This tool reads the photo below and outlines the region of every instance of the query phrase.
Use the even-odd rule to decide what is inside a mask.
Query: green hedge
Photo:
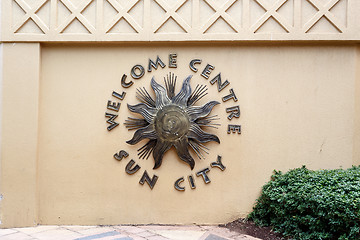
[[[321,240],[330,239],[339,239],[360,240],[360,167],[355,167],[345,170],[327,170],[311,171],[304,166],[301,168],[291,170],[285,174],[275,171],[271,181],[263,187],[261,196],[257,200],[253,212],[249,215],[249,219],[254,221],[257,225],[266,226],[272,226],[274,230],[294,239],[317,239]]]

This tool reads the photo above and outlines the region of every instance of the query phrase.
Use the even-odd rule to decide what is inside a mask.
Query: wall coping
[[[178,42],[199,41],[242,41],[247,42],[262,41],[360,41],[360,1],[356,0],[213,0],[132,0],[128,1],[120,0],[3,0],[1,4],[1,42],[123,42],[174,41]]]

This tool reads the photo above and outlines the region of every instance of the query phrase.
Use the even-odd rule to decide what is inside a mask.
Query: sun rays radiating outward
[[[128,144],[134,145],[145,139],[149,139],[147,143],[137,150],[140,158],[144,159],[149,157],[152,152],[155,163],[154,169],[160,168],[165,152],[174,146],[180,159],[189,165],[192,170],[194,168],[195,162],[189,151],[189,146],[193,149],[197,156],[201,159],[208,149],[204,144],[208,142],[213,141],[220,143],[219,139],[216,135],[205,132],[202,128],[207,127],[217,128],[217,124],[212,121],[218,120],[217,115],[209,116],[210,113],[215,105],[220,103],[216,101],[211,101],[201,106],[195,106],[195,103],[207,94],[207,88],[203,85],[197,85],[193,93],[190,84],[191,75],[184,80],[180,92],[175,96],[176,77],[170,73],[164,79],[165,83],[165,87],[157,83],[153,77],[151,81],[151,86],[155,94],[155,101],[150,95],[145,88],[137,89],[137,98],[142,102],[135,105],[128,105],[129,111],[142,115],[143,118],[128,118],[125,123],[126,127],[130,130],[136,130],[131,140],[127,141]]]

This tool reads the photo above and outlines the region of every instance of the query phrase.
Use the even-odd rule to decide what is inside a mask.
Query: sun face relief
[[[216,101],[211,101],[202,106],[194,106],[196,102],[206,95],[207,87],[198,85],[193,93],[190,84],[190,80],[192,76],[188,76],[183,82],[182,87],[179,93],[175,95],[176,76],[169,74],[165,82],[166,88],[156,82],[153,77],[151,81],[151,86],[154,91],[156,96],[155,101],[145,89],[138,89],[137,97],[142,103],[135,105],[128,105],[129,110],[142,115],[144,119],[134,118],[128,118],[125,124],[129,129],[137,129],[132,139],[126,142],[129,144],[134,145],[144,139],[150,139],[143,147],[138,149],[140,158],[148,158],[152,152],[155,162],[154,169],[160,168],[165,152],[174,146],[180,159],[189,165],[192,170],[195,166],[195,162],[189,151],[190,146],[200,159],[202,155],[202,151],[208,149],[202,144],[211,141],[220,142],[219,138],[215,135],[207,133],[201,128],[214,125],[211,121],[216,120],[216,116],[208,116],[215,105],[220,103]]]
[[[205,132],[205,128],[212,127],[217,129],[220,124],[212,122],[220,119],[217,115],[213,116],[209,115],[215,105],[220,104],[215,101],[211,101],[201,106],[196,106],[197,102],[207,94],[207,85],[198,84],[192,92],[190,83],[191,75],[184,79],[180,92],[175,96],[176,75],[170,73],[165,80],[165,85],[158,84],[154,78],[151,81],[151,86],[156,95],[154,99],[144,87],[137,88],[137,97],[141,103],[134,105],[128,105],[129,110],[142,116],[141,118],[128,117],[124,124],[128,130],[136,130],[131,140],[127,141],[128,144],[135,145],[144,139],[148,141],[138,149],[138,159],[149,158],[152,153],[155,162],[154,169],[159,168],[167,151],[174,146],[180,160],[188,164],[193,171],[195,164],[192,155],[196,154],[200,159],[204,157],[203,152],[208,153],[206,143],[210,141],[220,142],[216,135]],[[202,72],[197,68],[202,63],[202,59],[192,59],[189,63],[190,70],[195,73],[199,73],[198,77],[214,86],[222,94],[225,89],[230,90],[221,98],[224,105],[238,101],[237,97],[233,88],[227,88],[231,83],[227,80],[223,81],[221,72],[211,79],[211,72],[216,67],[207,63]],[[113,131],[120,124],[116,120],[119,115],[120,106],[126,95],[126,90],[136,83],[127,78],[128,74],[122,74],[121,81],[122,91],[113,91],[112,95],[116,100],[108,100],[105,114],[108,132]],[[181,177],[174,181],[174,188],[179,191],[185,191],[184,182],[188,182],[191,189],[196,189],[196,178],[202,178],[205,184],[211,183],[208,173],[212,169],[217,168],[223,171],[227,168],[222,164],[222,156],[217,154],[217,160],[210,163],[209,167],[197,170],[186,177]],[[144,185],[145,181],[152,190],[159,178],[156,174],[144,170],[138,184]],[[225,112],[229,121],[234,121],[240,117],[240,105],[226,106]],[[135,80],[145,77],[145,69],[142,65],[138,64],[131,67],[130,76]],[[141,166],[132,158],[125,166],[125,171],[128,175],[132,175],[139,171]],[[167,65],[157,56],[156,61],[152,61],[149,57],[147,72],[151,73],[159,67],[163,68]],[[227,129],[228,136],[241,135],[241,125],[233,124],[228,124]],[[114,159],[120,162],[125,158],[129,157],[129,153],[122,148],[113,155]],[[176,60],[177,54],[169,54],[169,68],[177,68]]]
[[[188,133],[190,125],[189,118],[187,114],[183,109],[176,105],[168,105],[159,110],[155,118],[154,125],[155,123],[155,130],[158,136],[158,138],[164,141],[177,141],[184,137],[184,135]]]

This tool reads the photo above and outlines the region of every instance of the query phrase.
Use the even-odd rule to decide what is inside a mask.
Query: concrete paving
[[[218,226],[202,226],[194,225],[184,226],[162,225],[135,225],[99,226],[76,226],[72,225],[68,226],[53,226],[45,225],[34,227],[22,228],[0,229],[0,239],[3,240],[228,240],[232,239],[237,240],[258,240],[260,239],[246,235],[240,234]]]

